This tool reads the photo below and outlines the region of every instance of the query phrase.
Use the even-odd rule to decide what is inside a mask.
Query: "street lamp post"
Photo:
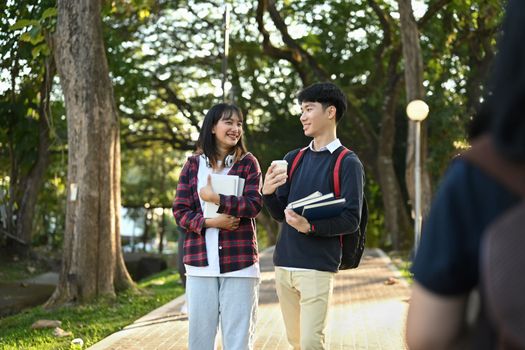
[[[225,4],[225,10],[223,19],[224,21],[224,41],[222,67],[222,80],[221,85],[223,96],[223,102],[227,101],[226,100],[226,86],[228,62],[229,46],[230,21],[230,8],[228,4]]]
[[[414,232],[415,236],[414,245],[414,253],[416,253],[418,248],[421,234],[421,223],[422,219],[421,212],[421,181],[420,158],[420,137],[421,123],[427,116],[429,112],[429,107],[423,100],[413,100],[407,105],[406,110],[409,119],[415,123],[415,168],[415,205]]]

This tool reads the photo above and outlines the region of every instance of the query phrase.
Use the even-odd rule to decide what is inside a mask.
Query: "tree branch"
[[[292,38],[288,33],[287,26],[282,17],[278,11],[275,6],[275,0],[268,0],[268,11],[272,20],[277,28],[281,34],[284,43],[300,57],[300,61],[304,60],[309,64],[310,68],[314,71],[316,75],[318,80],[329,80],[329,73],[320,66],[317,61]]]
[[[129,149],[143,149],[149,147],[155,143],[159,143],[169,145],[176,150],[187,151],[191,151],[195,149],[195,145],[194,141],[183,139],[173,139],[165,137],[159,136],[143,136],[137,137],[134,139],[132,138],[138,135],[131,133],[124,133],[121,140],[124,145]]]
[[[163,125],[166,132],[170,135],[172,139],[176,139],[177,138],[177,134],[175,133],[171,127],[171,122],[166,118],[161,117],[157,116],[142,115],[130,114],[125,114],[127,117],[135,121],[145,120],[149,121],[153,123],[159,123]]]
[[[264,26],[264,12],[267,10],[268,0],[259,0],[257,9],[256,14],[256,19],[258,26],[259,31],[263,37],[263,51],[271,57],[279,59],[283,59],[291,63],[299,74],[300,78],[304,85],[308,85],[309,81],[308,74],[306,70],[300,65],[302,60],[301,56],[289,49],[281,49],[276,47],[272,45],[270,40],[270,36]]]
[[[393,20],[389,13],[382,10],[378,3],[374,0],[368,0],[369,5],[371,6],[373,10],[376,14],[383,30],[384,35],[382,44],[386,47],[386,46],[390,45],[392,36],[391,32],[391,28]]]
[[[433,16],[443,8],[451,2],[451,0],[438,0],[434,2],[433,2],[431,6],[427,9],[426,13],[417,22],[418,27],[420,28],[424,27]]]
[[[167,81],[161,80],[157,77],[153,76],[154,81],[154,85],[158,87],[162,87],[166,92],[166,96],[159,96],[166,102],[175,104],[179,110],[191,123],[195,128],[200,131],[199,121],[196,117],[194,112],[192,106],[188,103],[179,98],[176,93],[169,85]]]
[[[157,142],[170,145],[175,149],[186,150],[192,150],[194,146],[194,142],[190,139],[183,136],[186,133],[177,132],[173,131],[171,127],[172,123],[169,119],[157,116],[131,114],[123,113],[126,117],[135,121],[147,121],[151,123],[160,123],[167,132],[164,136],[157,133],[153,134],[148,131],[140,133],[122,131],[121,134],[123,141],[129,148],[139,148],[147,146],[152,142]]]
[[[378,64],[378,69],[372,72],[371,78],[371,82],[370,86],[377,86],[376,82],[382,80],[384,73],[384,68],[381,63],[383,60],[385,49],[392,44],[392,31],[391,29],[393,21],[392,17],[386,12],[382,10],[378,3],[374,0],[368,0],[369,5],[370,5],[378,18],[380,24],[383,31],[383,38],[376,51],[374,54],[375,59]]]

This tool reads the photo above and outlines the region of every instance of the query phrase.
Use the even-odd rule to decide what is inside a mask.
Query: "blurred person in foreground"
[[[484,232],[501,215],[519,203],[520,197],[487,172],[467,160],[464,154],[453,161],[442,180],[435,197],[428,217],[424,222],[421,242],[412,267],[415,279],[407,317],[406,339],[409,349],[500,349],[501,337],[487,311],[487,300],[480,283],[480,250]],[[525,162],[525,64],[525,1],[511,0],[508,4],[497,53],[484,104],[475,119],[469,132],[474,149],[484,139],[498,160],[524,168]],[[473,300],[479,302],[474,314],[470,313]],[[517,274],[514,278],[525,278]]]

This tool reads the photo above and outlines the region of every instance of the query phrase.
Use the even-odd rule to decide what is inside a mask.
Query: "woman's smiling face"
[[[218,147],[228,150],[234,147],[238,143],[242,136],[243,130],[243,122],[236,113],[232,113],[232,115],[227,117],[223,116],[212,129],[212,132],[215,136],[216,141]]]

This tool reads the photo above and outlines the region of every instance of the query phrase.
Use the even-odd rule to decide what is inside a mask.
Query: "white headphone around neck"
[[[229,167],[228,168],[232,166],[234,162],[234,154],[230,154],[228,155],[227,155],[224,161],[225,167]]]
[[[227,155],[224,161],[224,165],[227,169],[228,168],[234,165],[235,153],[234,153]],[[204,157],[206,162],[206,166],[209,168],[211,168],[212,167],[208,157],[207,156],[203,154]]]

